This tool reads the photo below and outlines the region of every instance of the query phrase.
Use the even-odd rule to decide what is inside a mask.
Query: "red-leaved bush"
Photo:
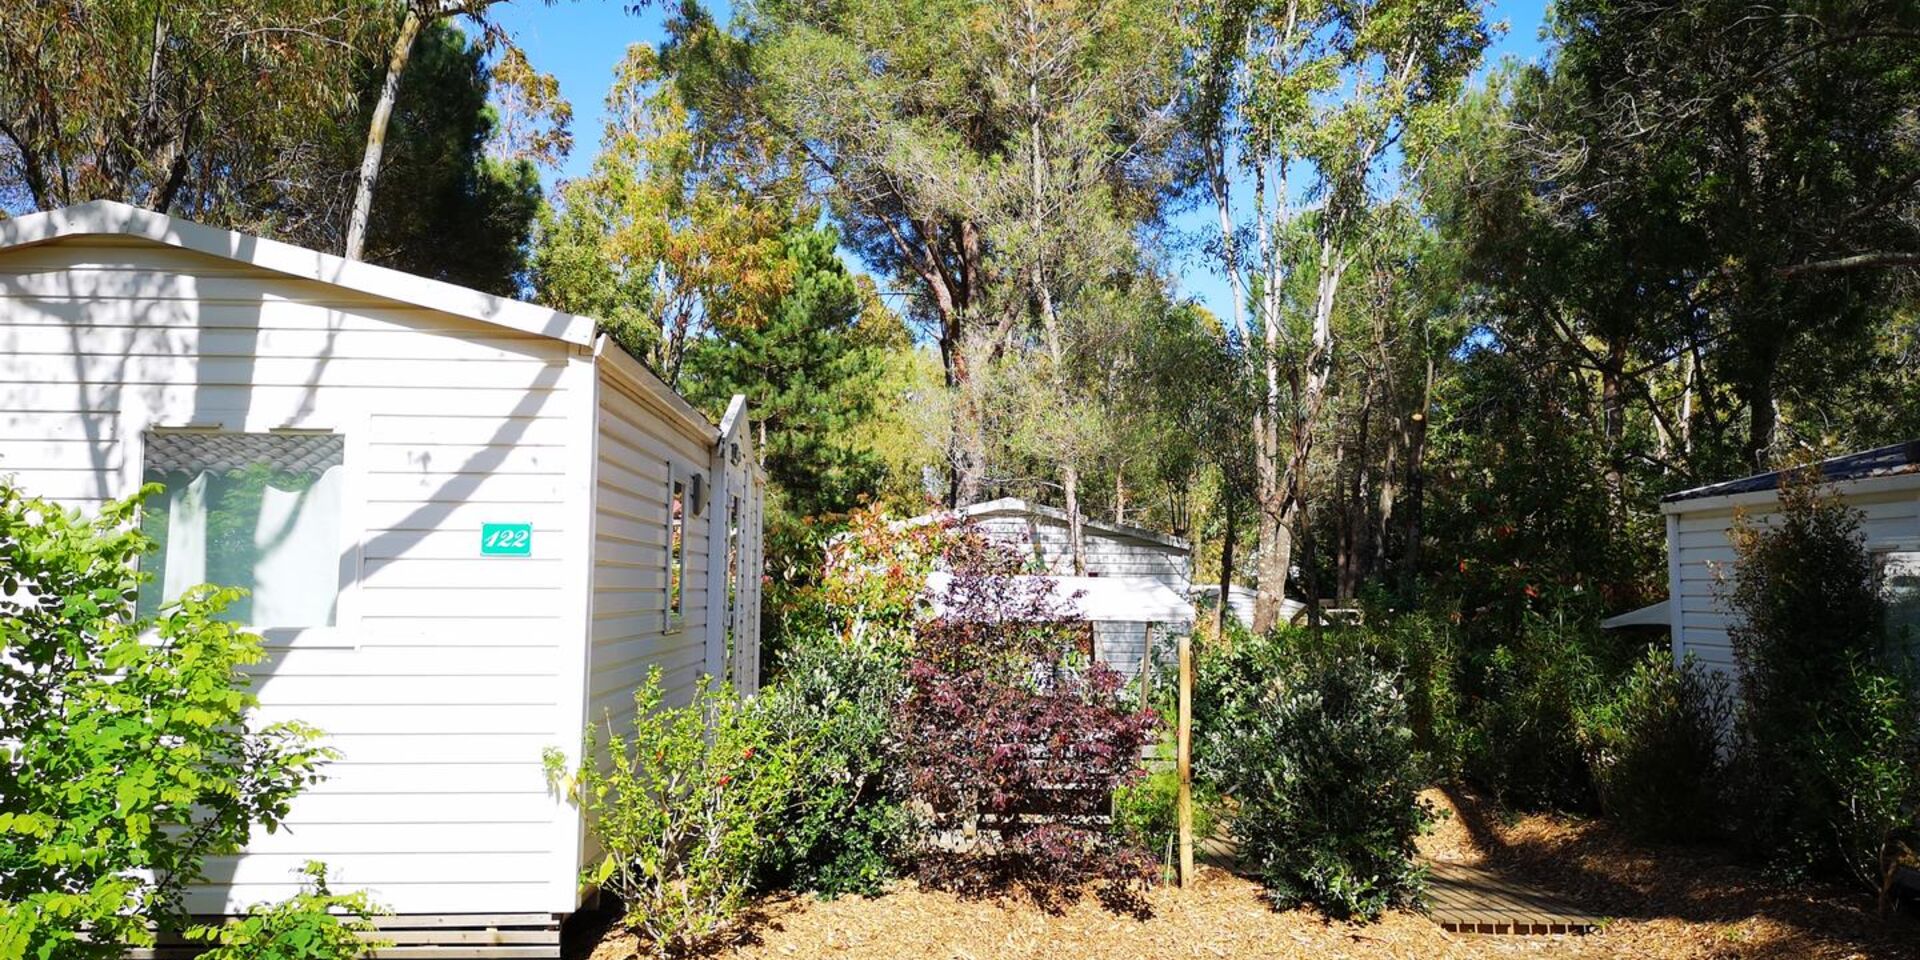
[[[1009,881],[1025,885],[1044,901],[1059,895],[1072,896],[1086,881],[1105,881],[1110,888],[1151,877],[1151,857],[1119,844],[1105,823],[1112,791],[1140,776],[1139,753],[1158,723],[1152,710],[1131,708],[1121,698],[1122,677],[1081,654],[1089,630],[1048,578],[1020,576],[1020,557],[967,530],[946,550],[945,564],[951,576],[937,602],[938,614],[920,624],[908,673],[909,695],[898,709],[896,727],[908,793],[931,811],[935,848],[921,858],[921,878],[938,885],[971,890]]]

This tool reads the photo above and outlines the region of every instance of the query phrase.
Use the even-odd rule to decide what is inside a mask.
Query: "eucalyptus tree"
[[[378,31],[381,17],[371,3],[297,0],[270,3],[205,0],[79,0],[11,4],[0,20],[0,204],[13,213],[106,198],[219,224],[283,232],[331,209],[339,184],[331,177],[341,115],[355,104],[354,72]]]
[[[400,91],[420,37],[433,26],[463,17],[479,30],[484,50],[503,49],[493,77],[503,91],[509,125],[499,143],[515,159],[530,158],[555,165],[570,148],[571,107],[560,97],[553,77],[535,72],[510,37],[487,18],[492,7],[507,0],[400,0],[385,17],[398,13],[384,74],[367,126],[347,220],[342,254],[349,259],[362,259],[373,209],[375,186],[382,171],[389,127]]]
[[[909,316],[924,326],[939,351],[954,404],[949,501],[972,502],[990,480],[987,421],[997,397],[972,382],[983,366],[1030,347],[1058,371],[1070,365],[1072,301],[1124,260],[1132,227],[1157,212],[1151,183],[1178,50],[1164,43],[1173,22],[1163,5],[1136,0],[1101,3],[1002,3],[956,0],[909,4],[871,0],[829,5],[772,0],[747,7],[741,32],[747,51],[726,86],[799,147],[812,181],[844,230],[844,242],[910,296]],[[1054,465],[1077,495],[1079,464],[1068,458]]]
[[[1335,308],[1360,245],[1377,223],[1377,207],[1397,199],[1434,148],[1446,111],[1490,39],[1480,0],[1234,0],[1197,9],[1190,19],[1196,72],[1190,119],[1200,145],[1198,188],[1215,209],[1219,225],[1218,260],[1232,293],[1232,331],[1258,369],[1259,400],[1251,439],[1257,468],[1260,545],[1255,626],[1263,631],[1276,621],[1293,556],[1293,538],[1305,500],[1305,483],[1332,371]]]
[[[740,138],[715,140],[697,121],[654,47],[636,43],[621,62],[608,96],[601,148],[588,175],[565,183],[541,223],[530,272],[538,300],[559,309],[594,316],[625,346],[646,360],[669,385],[677,384],[691,340],[719,323],[757,323],[791,279],[783,266],[781,235],[793,225],[812,219],[798,205],[798,186],[775,165],[760,162],[767,145]]]

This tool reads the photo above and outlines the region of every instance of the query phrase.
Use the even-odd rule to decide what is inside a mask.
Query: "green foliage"
[[[562,780],[586,817],[604,855],[584,871],[583,882],[614,894],[626,908],[625,921],[658,955],[688,949],[728,932],[742,910],[775,816],[789,803],[795,782],[799,745],[771,738],[768,713],[754,701],[743,701],[731,688],[704,683],[690,705],[665,707],[658,668],[635,694],[631,733],[588,726],[580,766],[569,779],[559,752],[547,752],[548,775]]]
[[[1603,812],[1640,836],[1666,841],[1697,841],[1717,836],[1725,823],[1723,736],[1731,717],[1724,682],[1690,657],[1678,667],[1665,647],[1654,647],[1581,718],[1581,735]]]
[[[1495,645],[1469,666],[1469,739],[1465,767],[1468,777],[1498,793],[1504,802],[1527,809],[1587,809],[1593,805],[1594,789],[1580,741],[1580,712],[1599,695],[1605,673],[1594,652],[1598,644],[1593,626],[1529,614],[1517,636]]]
[[[895,315],[879,306],[869,283],[850,273],[837,254],[838,234],[832,227],[792,227],[780,236],[775,263],[767,267],[788,279],[776,302],[762,311],[760,322],[727,324],[689,346],[686,359],[689,397],[712,413],[721,413],[732,395],[745,394],[754,418],[765,426],[766,446],[760,451],[771,482],[779,490],[779,510],[800,518],[845,514],[877,487],[882,466],[876,455],[861,444],[855,429],[875,414],[880,401],[878,390],[888,351],[907,348],[907,333]]]
[[[106,198],[185,215],[198,221],[295,235],[341,206],[332,143],[351,134],[342,123],[352,112],[356,71],[392,29],[388,6],[374,3],[295,0],[238,3],[219,0],[81,0],[69,3],[11,4],[0,22],[0,118],[9,132],[0,167],[0,207],[13,214]]]
[[[151,944],[149,921],[184,928],[182,895],[185,885],[201,880],[205,857],[236,850],[256,827],[278,828],[295,794],[314,781],[325,752],[311,745],[316,732],[297,724],[250,725],[245,712],[254,705],[242,668],[263,658],[259,639],[217,618],[236,591],[196,586],[153,618],[137,617],[135,559],[152,545],[137,527],[138,500],[109,502],[90,520],[0,484],[0,704],[0,873],[0,958],[115,956],[124,944]]]
[[[1736,715],[1736,804],[1741,835],[1784,871],[1847,871],[1880,893],[1884,907],[1894,866],[1920,842],[1920,777],[1916,765],[1920,705],[1911,676],[1913,664],[1887,644],[1884,601],[1871,580],[1872,564],[1862,542],[1859,513],[1821,494],[1810,475],[1782,483],[1780,511],[1764,526],[1742,522],[1735,529],[1736,575],[1728,596],[1738,617],[1730,632],[1739,669],[1740,703]]]
[[[1113,797],[1113,828],[1126,846],[1151,852],[1170,872],[1178,862],[1178,807],[1179,777],[1174,767],[1162,767],[1134,783],[1118,788]],[[1193,834],[1197,841],[1213,836],[1216,824],[1216,810],[1222,801],[1209,783],[1196,781],[1192,787]],[[1171,743],[1163,743],[1163,752],[1171,755]]]
[[[328,885],[325,865],[310,861],[302,870],[307,879],[300,892],[285,901],[252,905],[244,917],[219,926],[206,926],[189,931],[188,938],[209,944],[209,949],[200,955],[201,960],[349,960],[370,955],[373,950],[392,945],[387,941],[361,935],[374,933],[373,916],[383,911],[364,893],[334,894]]]
[[[1851,664],[1843,687],[1833,693],[1833,711],[1822,720],[1810,744],[1819,774],[1831,784],[1842,801],[1841,809],[1829,811],[1838,859],[1846,875],[1877,894],[1882,916],[1890,909],[1896,870],[1920,864],[1920,685],[1911,668],[1891,669],[1855,662]]]
[[[484,63],[486,45],[472,42],[447,19],[429,23],[415,41],[387,129],[385,155],[370,216],[365,259],[389,267],[501,295],[517,295],[541,195],[537,173],[529,160],[488,157],[487,146],[500,120],[488,102],[491,81]],[[363,131],[385,77],[385,62],[368,62],[360,80]],[[362,144],[355,140],[345,165],[357,164]]]
[[[1431,811],[1417,795],[1423,781],[1412,728],[1396,674],[1376,657],[1336,634],[1323,638],[1306,631],[1281,631],[1214,654],[1201,679],[1210,710],[1196,736],[1199,771],[1232,802],[1227,823],[1244,861],[1258,870],[1276,906],[1311,903],[1336,915],[1373,919],[1389,907],[1413,903],[1423,886],[1424,872],[1415,861],[1414,839],[1431,820]]]
[[[1462,774],[1470,741],[1469,721],[1461,690],[1460,631],[1434,615],[1416,611],[1389,620],[1384,624],[1368,628],[1372,648],[1397,666],[1407,703],[1409,722],[1429,776],[1448,780]]]
[[[773,739],[797,746],[792,796],[768,834],[755,882],[760,889],[780,887],[811,891],[829,897],[847,893],[876,894],[893,878],[916,825],[906,809],[889,765],[895,760],[890,727],[893,708],[905,695],[905,647],[901,637],[882,630],[856,630],[845,633],[816,633],[790,641],[775,683],[760,693]]]

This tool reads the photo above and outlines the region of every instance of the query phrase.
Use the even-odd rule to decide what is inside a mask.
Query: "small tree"
[[[201,879],[206,856],[237,851],[255,826],[277,829],[294,795],[314,781],[325,752],[312,744],[316,732],[295,723],[252,726],[245,713],[255,703],[240,668],[263,659],[259,639],[216,618],[239,591],[197,586],[152,619],[137,618],[135,558],[152,546],[135,522],[139,499],[108,503],[90,520],[0,484],[0,709],[0,958],[118,956],[126,945],[152,944],[149,922],[184,930],[183,888]]]
[[[1388,907],[1412,903],[1423,887],[1425,872],[1416,862],[1414,840],[1430,821],[1432,811],[1418,798],[1422,769],[1398,676],[1375,655],[1334,643],[1319,645],[1307,632],[1282,632],[1244,642],[1202,669],[1199,700],[1209,707],[1196,746],[1200,773],[1234,802],[1227,822],[1244,862],[1259,873],[1275,906],[1286,908],[1309,902],[1337,916],[1373,919]]]
[[[1785,868],[1852,872],[1877,891],[1885,908],[1896,866],[1920,840],[1920,711],[1910,666],[1888,643],[1884,600],[1876,587],[1857,512],[1821,495],[1814,476],[1784,480],[1779,514],[1765,527],[1742,520],[1735,528],[1736,576],[1727,594],[1735,617],[1730,633],[1739,668],[1740,698],[1735,724],[1738,809],[1746,819],[1743,832],[1769,858]]]
[[[963,534],[945,555],[952,575],[937,616],[921,625],[908,672],[909,692],[896,717],[908,794],[930,811],[935,835],[964,838],[956,857],[930,854],[922,859],[921,877],[936,884],[975,887],[1009,880],[1025,884],[1044,902],[1093,879],[1120,886],[1152,876],[1151,859],[1145,852],[1122,845],[1104,823],[1112,792],[1138,779],[1140,750],[1156,728],[1154,713],[1126,705],[1119,696],[1123,680],[1110,668],[1077,655],[1089,628],[1055,596],[1052,582],[1042,577],[1018,577],[1020,559],[976,534]]]

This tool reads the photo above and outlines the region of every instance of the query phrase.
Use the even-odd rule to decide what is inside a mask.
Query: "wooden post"
[[[1194,848],[1191,773],[1192,705],[1193,679],[1192,673],[1191,630],[1180,634],[1178,641],[1178,721],[1177,744],[1179,862],[1179,879],[1182,886],[1191,884],[1194,873]]]

